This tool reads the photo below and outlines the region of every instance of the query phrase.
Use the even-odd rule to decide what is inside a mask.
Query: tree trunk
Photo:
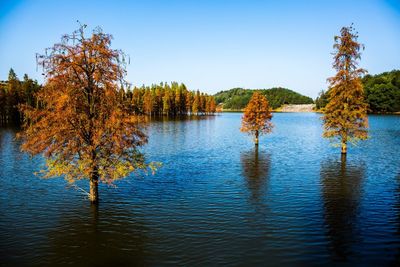
[[[347,154],[341,154],[341,165],[342,173],[344,173],[343,170],[345,171],[346,163]]]
[[[342,154],[346,154],[347,152],[347,142],[346,141],[342,141],[341,148],[341,152]]]
[[[95,174],[94,172],[90,178],[90,186],[89,199],[92,204],[97,204],[99,200],[98,197],[98,175],[96,171]]]
[[[259,132],[257,131],[255,132],[255,136],[254,143],[255,141],[255,146],[258,146],[259,142]]]

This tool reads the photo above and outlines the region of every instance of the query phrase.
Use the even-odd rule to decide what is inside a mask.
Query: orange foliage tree
[[[198,91],[189,91],[183,83],[179,84],[175,81],[170,84],[163,82],[159,84],[153,84],[150,86],[134,87],[132,91],[128,86],[124,98],[131,103],[131,107],[135,112],[137,114],[153,116],[160,116],[164,115],[173,116],[200,115],[213,115],[216,111],[216,105],[214,97]]]
[[[335,48],[333,68],[337,71],[335,76],[328,79],[330,84],[328,92],[328,102],[323,111],[324,131],[323,136],[327,138],[335,138],[340,140],[342,154],[347,154],[347,142],[355,143],[358,140],[363,140],[368,137],[367,128],[368,128],[367,111],[368,106],[364,99],[364,92],[361,80],[361,76],[367,72],[364,69],[358,68],[358,61],[361,55],[360,50],[365,47],[357,42],[358,36],[354,31],[354,27],[342,27],[340,36],[335,36],[334,50]]]
[[[133,115],[121,100],[121,89],[126,72],[126,66],[125,57],[122,51],[111,49],[111,35],[103,33],[100,28],[95,29],[90,37],[85,37],[84,30],[87,25],[83,25],[76,31],[69,35],[63,35],[61,42],[46,50],[46,54],[38,56],[38,63],[43,67],[45,75],[45,82],[43,87],[37,94],[38,101],[42,102],[42,107],[38,109],[27,105],[21,107],[25,120],[22,132],[18,135],[23,139],[22,150],[34,155],[43,154],[46,158],[47,169],[44,177],[63,176],[70,182],[85,178],[89,180],[90,187],[89,198],[92,203],[98,202],[98,183],[102,181],[111,183],[115,180],[126,176],[133,171],[138,170],[154,169],[154,164],[145,163],[144,156],[138,149],[147,142],[147,137],[143,131],[143,120],[138,116]]]
[[[257,147],[259,140],[259,135],[264,134],[270,133],[272,131],[273,125],[271,122],[272,116],[271,109],[267,100],[266,97],[258,92],[254,92],[249,102],[244,111],[242,119],[242,124],[241,131],[246,132],[253,136],[254,136],[254,142]]]

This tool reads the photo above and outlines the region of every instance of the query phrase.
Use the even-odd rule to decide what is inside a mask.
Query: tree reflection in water
[[[335,261],[346,261],[351,254],[353,254],[352,245],[360,241],[359,239],[360,235],[357,232],[357,217],[360,204],[360,199],[362,191],[362,184],[365,174],[365,167],[363,163],[357,162],[357,165],[352,165],[347,162],[345,155],[342,155],[340,161],[336,160],[329,160],[321,164],[320,174],[322,186],[322,193],[324,209],[324,216],[328,238],[330,242],[330,249],[332,256]]]
[[[255,148],[249,151],[241,153],[241,158],[243,176],[246,178],[246,185],[250,193],[250,202],[256,206],[260,206],[263,202],[263,198],[266,192],[267,181],[269,176],[271,162],[270,155],[263,152],[259,150],[256,145]]]
[[[399,263],[400,261],[400,173],[399,173],[396,178],[397,184],[395,195],[396,195],[396,200],[395,207],[394,207],[396,215],[395,216],[395,220],[397,220],[397,227],[396,232],[397,236],[396,241],[397,252],[395,256],[395,263]]]
[[[147,230],[138,214],[132,214],[127,210],[120,208],[126,206],[121,204],[121,207],[109,207],[101,209],[102,205],[93,205],[84,208],[75,216],[67,212],[60,222],[58,227],[54,231],[49,233],[49,245],[46,258],[46,262],[52,265],[93,266],[125,266],[148,265],[147,261],[149,253],[145,246],[148,242],[146,235]],[[112,220],[101,220],[102,217],[109,218],[115,218]],[[41,258],[41,266],[46,265]]]

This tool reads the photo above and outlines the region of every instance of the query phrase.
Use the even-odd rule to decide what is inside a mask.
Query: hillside
[[[223,109],[233,109],[237,110],[242,109],[246,106],[250,99],[254,91],[258,90],[264,95],[266,96],[272,108],[275,109],[285,104],[313,104],[314,102],[312,98],[305,96],[291,90],[284,88],[258,89],[251,89],[235,88],[225,91],[221,91],[214,95],[215,101],[219,104],[223,104]]]
[[[285,104],[279,108],[274,111],[279,112],[314,112],[315,106],[315,104],[297,104],[291,105],[293,104]]]
[[[400,70],[395,70],[383,73],[375,75],[367,75],[361,79],[364,87],[365,98],[369,106],[369,112],[374,113],[385,113],[400,112]],[[328,96],[326,92],[322,91],[319,96],[316,100],[316,106],[318,110],[326,106]]]

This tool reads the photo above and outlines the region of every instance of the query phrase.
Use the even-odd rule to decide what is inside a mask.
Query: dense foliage
[[[314,103],[312,98],[305,96],[291,90],[283,88],[279,88],[263,89],[258,90],[256,89],[251,89],[235,88],[230,90],[218,92],[218,93],[214,95],[217,104],[223,104],[223,109],[233,109],[237,110],[242,109],[248,104],[250,99],[255,91],[259,92],[267,98],[270,106],[274,109],[278,108],[284,104],[310,104]]]
[[[23,118],[17,107],[21,104],[26,104],[33,107],[33,106],[38,107],[38,103],[36,99],[35,94],[41,87],[37,82],[29,78],[27,74],[25,74],[22,81],[19,80],[13,69],[10,69],[8,80],[0,82],[0,125],[15,124],[19,124],[22,122]]]
[[[254,136],[255,145],[258,145],[258,141],[259,135],[270,133],[272,131],[273,125],[271,122],[272,116],[271,109],[268,101],[265,96],[260,93],[256,91],[253,94],[247,106],[245,107],[242,119],[242,125],[240,130]]]
[[[400,70],[395,70],[383,73],[375,75],[366,75],[362,78],[362,82],[364,87],[364,95],[365,99],[369,106],[369,112],[374,113],[400,112]],[[326,92],[322,91],[316,100],[316,106],[318,110],[326,106],[328,94]]]
[[[317,98],[315,100],[315,106],[316,110],[320,110],[326,106],[328,102],[328,95],[327,91],[321,90]]]
[[[166,83],[160,83],[159,85],[145,86],[138,88],[128,89],[125,95],[125,100],[132,111],[136,114],[157,115],[170,115],[174,116],[192,114],[190,115],[211,114],[216,112],[216,105],[214,97],[198,91],[189,91],[184,84],[179,84],[175,81],[170,84]]]
[[[368,126],[367,115],[367,103],[365,103],[363,86],[361,80],[361,76],[365,73],[364,69],[358,68],[358,62],[361,56],[360,50],[363,49],[363,45],[357,42],[358,36],[354,31],[354,27],[342,27],[340,36],[335,36],[334,51],[334,60],[333,67],[336,71],[336,75],[328,79],[330,84],[327,104],[323,110],[324,132],[322,136],[340,141],[342,154],[347,154],[347,143],[356,141],[366,139],[368,135],[367,130]]]
[[[71,34],[63,36],[61,42],[48,49],[45,55],[40,55],[38,63],[42,66],[45,74],[45,82],[42,89],[36,95],[42,106],[38,108],[27,105],[20,107],[25,117],[23,129],[19,136],[23,141],[21,148],[32,155],[43,154],[46,159],[47,166],[46,177],[63,176],[70,182],[80,179],[89,179],[90,189],[88,196],[91,202],[96,203],[98,199],[98,182],[105,182],[110,183],[115,180],[126,176],[133,171],[153,167],[145,163],[144,157],[139,148],[147,142],[147,137],[143,129],[142,118],[128,110],[122,100],[122,87],[126,71],[123,51],[111,49],[111,35],[103,33],[101,29],[95,29],[90,37],[84,35],[85,24]]]
[[[395,71],[387,72],[377,75],[366,75],[362,80],[364,85],[365,95],[367,101],[369,105],[370,111],[375,113],[396,112],[400,111],[400,70]]]

